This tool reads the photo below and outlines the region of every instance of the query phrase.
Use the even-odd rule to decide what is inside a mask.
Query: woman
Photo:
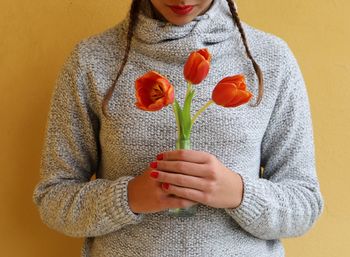
[[[74,49],[62,69],[53,93],[41,166],[42,179],[35,190],[34,199],[39,208],[43,221],[49,226],[70,236],[86,237],[82,256],[285,256],[280,238],[302,235],[310,229],[323,210],[323,202],[315,169],[313,134],[307,92],[298,64],[288,46],[282,39],[251,27],[239,20],[234,3],[229,0],[139,0],[133,0],[129,17],[114,27],[79,42]],[[250,104],[233,109],[211,106],[198,120],[192,130],[192,150],[173,151],[176,129],[171,107],[156,113],[140,111],[134,105],[134,80],[151,69],[166,75],[175,88],[177,99],[182,102],[186,90],[182,70],[189,53],[202,48],[208,48],[212,55],[210,73],[204,82],[196,88],[196,99],[193,103],[193,109],[197,109],[207,101],[215,84],[222,78],[234,74],[244,74],[247,79],[247,86],[254,96]],[[167,209],[192,206],[198,204],[197,214],[190,218],[168,216]],[[90,180],[95,172],[97,180]]]

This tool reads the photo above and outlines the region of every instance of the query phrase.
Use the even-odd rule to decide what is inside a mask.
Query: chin
[[[187,18],[189,19],[180,19],[182,20],[178,19],[173,19],[167,21],[174,25],[179,26],[181,26],[186,24],[192,21],[194,19]]]

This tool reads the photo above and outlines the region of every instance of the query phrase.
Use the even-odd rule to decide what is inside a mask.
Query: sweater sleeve
[[[90,237],[102,235],[115,231],[127,225],[140,222],[143,216],[135,214],[129,209],[127,191],[128,181],[134,177],[128,176],[120,177],[116,180],[98,179],[89,181],[98,168],[100,151],[99,144],[99,117],[93,110],[92,97],[84,67],[79,60],[79,43],[75,48],[67,59],[60,72],[53,91],[48,119],[46,126],[46,131],[40,166],[41,179],[34,191],[33,199],[39,210],[42,219],[48,226],[69,236],[84,237]]]
[[[300,236],[309,230],[323,210],[323,199],[321,195],[315,168],[313,133],[310,109],[305,83],[297,62],[289,47],[285,43],[285,54],[286,52],[283,80],[266,130],[261,144],[261,165],[263,169],[263,177],[254,179],[246,174],[241,174],[244,185],[243,199],[241,205],[235,209],[225,209],[228,214],[245,230],[258,238],[270,240],[288,237]]]

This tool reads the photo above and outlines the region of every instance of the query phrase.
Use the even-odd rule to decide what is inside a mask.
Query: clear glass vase
[[[168,211],[170,216],[177,217],[189,217],[193,216],[196,213],[197,209],[197,204],[187,208],[179,208],[169,209]],[[177,139],[176,144],[176,149],[191,149],[190,139]]]

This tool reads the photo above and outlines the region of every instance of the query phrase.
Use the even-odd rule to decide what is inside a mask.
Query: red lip
[[[193,8],[193,5],[178,5],[176,6],[170,6],[171,10],[175,13],[179,15],[185,15],[191,12]]]

